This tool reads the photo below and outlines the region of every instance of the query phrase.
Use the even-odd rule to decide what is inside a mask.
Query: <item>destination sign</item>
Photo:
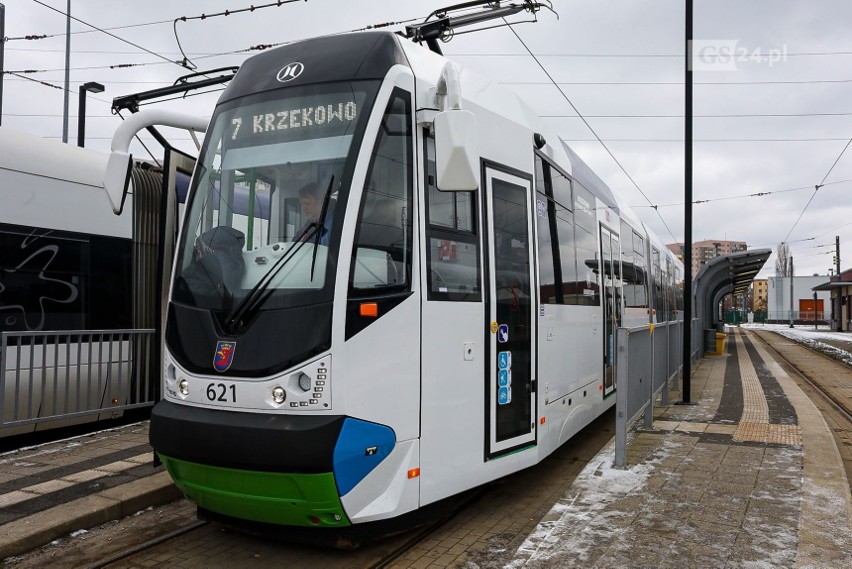
[[[275,101],[247,107],[231,118],[231,140],[235,141],[246,138],[299,130],[302,137],[312,138],[318,136],[326,136],[334,134],[328,131],[345,131],[351,123],[357,119],[359,112],[359,103],[354,100],[335,100],[328,96],[323,100],[317,100],[319,97],[299,98],[293,100]]]

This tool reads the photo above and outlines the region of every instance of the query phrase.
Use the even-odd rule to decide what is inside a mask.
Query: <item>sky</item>
[[[844,152],[852,136],[852,1],[838,0],[694,0],[693,242],[706,239],[747,241],[749,248],[777,248],[782,241],[789,243],[797,274],[827,274],[833,265],[835,235],[840,237],[841,269],[852,268],[852,145]],[[520,40],[506,26],[457,36],[441,46],[446,56],[518,92],[665,243],[684,240],[684,0],[553,0],[554,13],[541,9],[537,22],[512,26]],[[87,95],[86,146],[108,152],[111,136],[121,119],[110,112],[112,98],[171,84],[188,71],[174,62],[182,58],[177,41],[199,70],[238,65],[252,54],[241,50],[333,33],[342,33],[386,22],[419,21],[448,2],[430,0],[305,0],[205,19],[191,18],[267,4],[261,0],[71,0],[71,37],[69,141],[76,142],[79,85],[92,80],[106,85],[103,93]],[[0,0],[5,6],[5,71],[40,71],[4,77],[1,126],[61,141],[62,131],[66,0]],[[210,116],[219,91],[200,96],[157,103],[157,107]],[[186,150],[194,148],[186,133],[164,130],[170,140]],[[775,275],[775,254],[758,276]],[[138,158],[147,154],[140,146],[130,148]],[[39,40],[18,39],[33,35],[49,35]],[[405,28],[399,24],[383,28],[394,31]],[[509,21],[529,20],[520,14]]]

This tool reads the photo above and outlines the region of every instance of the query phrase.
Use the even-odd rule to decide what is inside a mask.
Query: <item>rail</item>
[[[615,468],[627,468],[627,434],[644,415],[644,428],[653,429],[653,407],[657,397],[661,397],[663,406],[668,404],[669,390],[676,387],[683,360],[682,340],[684,331],[684,321],[672,321],[659,324],[628,328],[618,328],[616,332],[616,376],[617,380],[616,405]],[[694,360],[701,345],[700,321],[694,318],[691,328],[691,353]]]
[[[149,363],[156,337],[154,329],[42,331],[38,332],[0,332],[0,437],[6,429],[54,421],[79,422],[85,418],[102,419],[118,417],[125,410],[152,406],[159,396],[159,367]]]

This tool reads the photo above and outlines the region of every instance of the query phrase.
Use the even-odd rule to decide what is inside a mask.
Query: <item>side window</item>
[[[648,307],[648,296],[647,292],[648,282],[648,276],[646,273],[645,249],[644,238],[635,231],[633,233],[633,240],[634,262],[635,266],[633,282],[634,282],[635,305],[641,307]]]
[[[591,234],[591,243],[575,225],[575,214],[570,208],[572,201],[571,180],[536,153],[535,159],[537,192],[538,250],[541,303],[576,305],[596,304],[597,282],[590,283],[585,270],[578,267],[578,255],[585,246],[596,252],[597,242]],[[591,267],[598,266],[594,262]]]
[[[543,304],[564,304],[564,299],[561,284],[562,280],[559,259],[559,240],[555,225],[556,208],[552,198],[552,187],[550,177],[550,168],[545,166],[540,156],[535,154],[536,211],[537,229],[538,237],[537,241],[539,273],[540,301]]]
[[[24,332],[54,330],[114,329],[131,328],[133,324],[131,299],[132,277],[132,245],[131,240],[47,229],[0,224],[0,301],[0,332]]]
[[[426,235],[427,257],[428,299],[450,301],[479,301],[481,297],[481,283],[478,239],[475,215],[475,192],[441,192],[436,186],[435,139],[424,130],[427,210],[428,217]]]
[[[559,251],[564,303],[572,305],[585,304],[584,294],[585,284],[580,282],[577,272],[575,242],[575,231],[572,212],[560,205],[555,206],[555,216],[557,232],[559,239]]]
[[[573,185],[574,193],[574,200],[575,238],[577,257],[578,279],[578,286],[583,288],[583,294],[578,303],[586,305],[600,305],[600,294],[598,268],[598,243],[595,213],[595,199],[593,195],[575,180]]]
[[[632,239],[633,231],[631,226],[622,219],[620,226],[620,234],[622,238],[621,258],[623,285],[623,295],[625,307],[632,307],[636,306],[636,296],[635,292],[636,284],[636,261]]]
[[[663,278],[661,266],[660,253],[656,248],[652,248],[652,261],[653,283],[653,294],[654,308],[656,312],[658,322],[663,321],[663,312],[664,308],[663,301]]]
[[[350,282],[350,295],[367,296],[382,292],[403,292],[411,289],[413,161],[410,96],[400,89],[395,89],[382,121],[368,171],[356,227]]]

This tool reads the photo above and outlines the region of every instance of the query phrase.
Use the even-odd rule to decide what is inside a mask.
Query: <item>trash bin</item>
[[[714,353],[716,346],[716,338],[715,340],[716,330],[714,329],[704,329],[704,349],[705,353]]]
[[[716,355],[723,355],[725,352],[725,344],[726,334],[722,333],[715,333],[715,349]]]

